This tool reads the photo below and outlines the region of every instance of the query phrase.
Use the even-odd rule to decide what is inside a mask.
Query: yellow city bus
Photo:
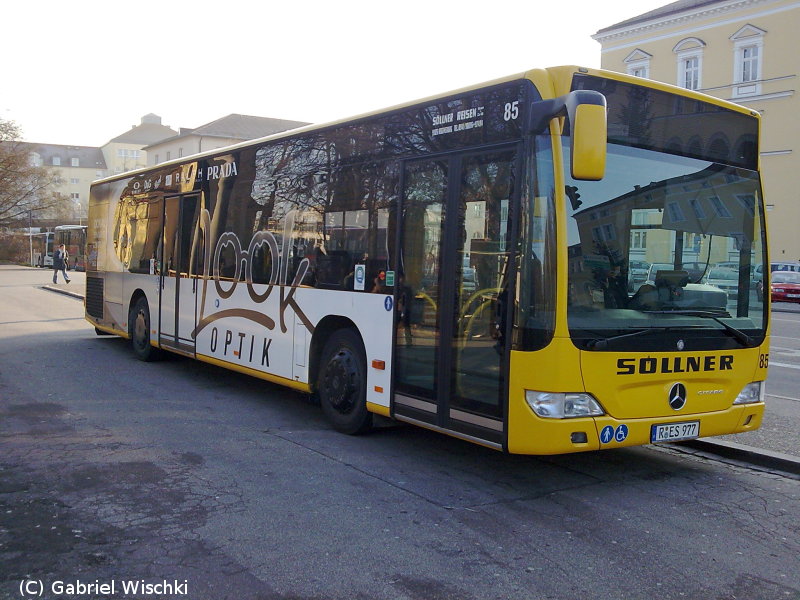
[[[166,350],[315,394],[336,430],[351,434],[367,431],[376,415],[414,424],[510,453],[554,454],[666,442],[754,430],[761,425],[768,360],[769,299],[758,296],[752,273],[768,264],[766,225],[758,162],[759,116],[754,111],[698,93],[620,74],[576,67],[560,67],[526,73],[335,123],[310,126],[101,180],[92,186],[89,209],[86,318],[98,331],[130,338],[137,357],[150,361]],[[707,277],[717,264],[736,273],[723,290]]]

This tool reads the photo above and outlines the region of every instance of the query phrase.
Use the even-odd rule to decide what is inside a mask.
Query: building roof
[[[191,136],[216,137],[243,140],[250,140],[308,125],[309,123],[296,121],[236,114],[231,114],[193,129],[181,128],[180,134],[154,142],[150,145],[173,141],[178,138]]]
[[[106,170],[106,165],[101,148],[97,147],[77,146],[71,145],[43,144],[23,142],[22,145],[27,148],[30,152],[35,153],[41,158],[43,166],[53,167],[53,158],[56,157],[60,158],[60,167],[68,168],[72,168],[72,158],[78,158],[78,167],[99,170]]]
[[[165,139],[177,135],[176,131],[169,127],[161,124],[161,118],[153,113],[149,113],[141,118],[141,124],[135,125],[127,132],[110,140],[108,143],[120,143],[144,146],[156,143]]]
[[[616,29],[623,28],[655,19],[661,19],[668,16],[686,11],[695,9],[709,5],[722,4],[728,0],[678,0],[669,4],[634,17],[602,29],[598,30],[595,35],[599,35]]]

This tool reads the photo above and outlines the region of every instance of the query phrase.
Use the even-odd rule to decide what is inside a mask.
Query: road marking
[[[777,362],[771,361],[770,360],[769,365],[770,367],[775,366],[787,368],[798,369],[800,369],[800,365],[795,365]]]
[[[767,393],[766,395],[767,397],[796,402],[800,402],[800,399],[771,394]]]
[[[777,355],[781,355],[781,358],[795,358],[800,357],[800,349],[782,348],[776,347],[772,347],[771,350],[772,354]]]

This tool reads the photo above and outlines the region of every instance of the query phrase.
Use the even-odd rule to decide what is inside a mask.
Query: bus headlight
[[[744,404],[760,402],[764,402],[765,386],[763,381],[749,383],[745,386],[734,401],[733,405],[740,404]]]
[[[538,416],[546,418],[569,418],[593,416],[598,416],[606,414],[592,395],[584,393],[557,393],[526,390],[526,401],[531,408]]]

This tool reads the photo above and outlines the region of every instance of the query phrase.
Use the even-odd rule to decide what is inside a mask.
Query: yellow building
[[[85,219],[91,182],[107,175],[107,166],[101,149],[96,147],[66,145],[25,143],[24,146],[30,153],[32,165],[45,167],[57,173],[56,186],[55,191],[59,192],[65,200],[64,204],[36,215],[37,224],[51,226],[64,223],[78,223]]]
[[[151,113],[142,117],[139,125],[135,125],[128,131],[112,139],[101,148],[108,167],[108,174],[113,175],[148,166],[148,153],[143,148],[160,141],[175,136],[179,133],[161,122],[161,117]]]
[[[797,64],[800,41],[796,36],[800,25],[800,4],[794,0],[680,0],[602,29],[592,36],[602,47],[601,68],[675,84],[744,105],[763,115],[760,152],[770,232],[771,260],[800,260],[800,190],[793,180],[800,171],[800,152],[796,151],[800,130],[795,108],[800,109],[800,100],[794,91],[798,81]],[[711,144],[720,141],[698,139],[696,143]]]
[[[246,141],[304,126],[310,123],[304,122],[235,114],[231,114],[196,128],[180,128],[180,133],[173,136],[166,137],[153,142],[142,149],[146,154],[147,166],[153,166],[174,159]]]

